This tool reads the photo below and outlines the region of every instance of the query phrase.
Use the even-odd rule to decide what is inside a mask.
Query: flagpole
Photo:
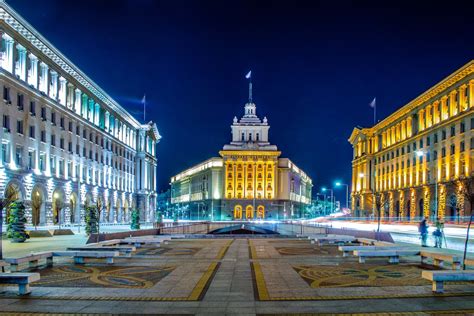
[[[144,111],[143,115],[144,119],[144,123],[146,123],[146,93],[143,98],[143,111]]]

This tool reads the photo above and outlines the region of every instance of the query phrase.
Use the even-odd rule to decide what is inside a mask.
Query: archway
[[[406,216],[408,221],[410,221],[411,215],[411,202],[412,201],[408,200],[406,206]]]
[[[61,188],[57,188],[53,191],[52,200],[53,222],[53,224],[60,224],[64,223],[63,213],[64,205],[65,207],[64,197],[64,193],[62,189]]]
[[[251,205],[247,205],[245,212],[245,215],[246,219],[252,219],[254,217],[253,210],[253,206]]]
[[[264,219],[265,217],[265,209],[263,205],[259,205],[257,208],[257,218],[260,219]]]
[[[46,195],[44,189],[38,184],[34,186],[31,195],[32,217],[32,225],[36,226],[41,225],[46,223],[45,197]]]
[[[424,200],[422,197],[418,202],[418,211],[417,213],[420,218],[423,218],[423,210]]]
[[[77,201],[77,197],[76,193],[72,193],[70,196],[69,202],[70,216],[70,223],[73,224],[73,223],[80,222],[80,219],[78,218],[77,205],[78,205]]]
[[[127,199],[124,200],[123,213],[122,222],[127,223],[129,220],[129,204]]]
[[[114,218],[114,223],[118,223],[119,222],[119,218],[121,218],[122,214],[122,203],[120,198],[117,198],[115,207]]]
[[[395,204],[395,216],[398,221],[400,218],[400,202],[398,199]]]
[[[448,199],[447,208],[447,212],[446,216],[449,217],[451,217],[450,220],[454,220],[456,218],[458,211],[459,206],[458,205],[458,200],[456,194],[451,194],[449,198]]]
[[[237,204],[234,208],[234,219],[240,219],[238,220],[242,219],[242,206],[238,205]]]
[[[5,223],[9,222],[8,221],[10,207],[9,206],[11,202],[19,200],[23,200],[24,195],[23,193],[24,191],[22,186],[21,183],[15,180],[11,180],[7,185],[5,188],[4,195],[3,194],[5,201]]]

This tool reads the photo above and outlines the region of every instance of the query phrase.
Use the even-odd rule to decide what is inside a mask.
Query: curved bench
[[[76,264],[85,264],[85,258],[105,259],[107,264],[113,264],[113,258],[119,256],[119,251],[93,251],[87,250],[89,251],[63,251],[53,252],[53,256],[66,256],[73,257]]]
[[[354,251],[354,255],[359,256],[359,263],[365,263],[365,258],[380,257],[389,257],[389,263],[399,263],[399,256],[412,256],[419,255],[420,251],[416,250],[402,249],[388,249],[386,250],[361,250],[363,251],[358,250]]]
[[[88,246],[84,247],[70,247],[66,249],[69,251],[117,251],[122,254],[128,257],[131,257],[132,252],[136,252],[136,247],[134,246],[122,245],[124,246],[107,246],[99,247],[101,246],[92,247]]]

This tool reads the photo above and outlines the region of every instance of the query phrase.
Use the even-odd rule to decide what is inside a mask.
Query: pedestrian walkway
[[[17,297],[10,287],[0,286],[0,312],[75,313],[168,314],[221,315],[227,314],[244,315],[322,313],[414,313],[418,315],[439,313],[474,312],[474,283],[448,284],[444,295],[432,295],[430,282],[420,278],[422,269],[437,269],[432,266],[421,266],[419,258],[403,258],[399,265],[388,264],[385,258],[371,260],[366,264],[359,264],[355,257],[342,257],[336,246],[317,246],[304,239],[289,238],[219,239],[198,239],[176,240],[160,247],[150,246],[141,249],[130,258],[119,257],[112,266],[94,262],[84,265],[76,265],[71,262],[64,262],[49,268],[39,269],[41,281],[32,284],[33,293],[28,297]]]

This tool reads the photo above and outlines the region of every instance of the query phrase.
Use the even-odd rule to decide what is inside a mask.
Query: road
[[[390,232],[395,242],[401,242],[413,244],[420,244],[420,237],[418,231],[418,224],[381,224],[381,231]],[[466,236],[467,228],[463,227],[447,226],[444,230],[446,238],[447,248],[455,250],[463,250]],[[343,220],[330,220],[323,222],[318,222],[319,225],[324,225],[331,226],[335,228],[348,228],[369,231],[373,231],[377,230],[377,223],[371,222],[366,223]],[[474,253],[474,229],[471,229],[471,233],[468,252]],[[430,226],[429,231],[428,246],[434,246],[434,238],[431,233],[436,229]]]

